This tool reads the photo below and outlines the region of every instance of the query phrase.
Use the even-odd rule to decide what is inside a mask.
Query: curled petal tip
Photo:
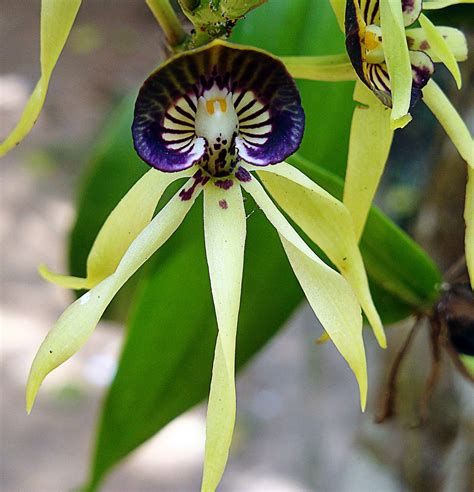
[[[87,278],[83,278],[77,277],[58,274],[50,271],[45,264],[40,264],[38,267],[38,272],[43,279],[49,282],[60,286],[66,288],[76,290],[89,289],[93,286]]]
[[[396,119],[391,119],[390,122],[391,129],[394,130],[403,128],[408,125],[411,121],[413,117],[409,114],[408,114]]]

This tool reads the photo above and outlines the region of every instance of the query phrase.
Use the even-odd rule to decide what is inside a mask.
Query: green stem
[[[146,0],[146,3],[163,30],[170,46],[175,47],[183,43],[186,38],[186,33],[170,3],[169,0]]]

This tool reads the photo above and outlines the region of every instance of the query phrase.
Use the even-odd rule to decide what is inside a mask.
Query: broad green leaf
[[[66,42],[80,6],[82,0],[41,0],[41,33],[40,48],[41,76],[32,93],[17,125],[0,145],[0,157],[4,155],[22,140],[31,130],[39,116],[45,100],[51,76],[59,57]]]

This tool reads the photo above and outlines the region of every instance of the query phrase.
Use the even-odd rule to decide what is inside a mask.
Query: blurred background
[[[30,364],[42,339],[71,299],[73,294],[39,279],[37,265],[44,262],[54,271],[66,271],[66,239],[73,222],[76,191],[88,155],[109,112],[125,94],[135,90],[165,55],[162,33],[142,1],[85,1],[51,81],[49,95],[38,123],[24,142],[2,160],[0,229],[1,251],[1,491],[69,491],[84,482],[93,445],[95,423],[105,389],[113,377],[122,338],[122,327],[104,320],[84,349],[47,378],[33,413],[28,417],[24,409],[24,388]],[[373,419],[379,411],[389,368],[413,323],[412,319],[388,330],[389,348],[381,352],[368,332],[366,337],[371,391],[367,412],[360,415],[356,387],[352,375],[331,344],[315,346],[314,341],[322,332],[308,307],[303,305],[264,350],[247,365],[238,378],[238,420],[229,462],[220,491],[270,491],[274,492],[323,491],[473,491],[474,400],[472,390],[445,359],[441,379],[431,401],[429,421],[419,426],[418,402],[431,365],[426,326],[419,332],[400,372],[399,418],[377,426]],[[465,165],[424,107],[419,105],[408,131],[397,134],[377,204],[420,242],[444,271],[462,255]],[[106,479],[104,491],[191,491],[199,488],[205,436],[205,407],[201,405],[175,420],[133,454]],[[39,1],[0,0],[0,135],[2,139],[15,124],[39,75]],[[472,128],[474,119],[473,60],[461,64],[465,86],[459,93],[441,68],[437,77]],[[450,10],[448,22],[466,21],[465,11]],[[472,41],[472,22],[463,28]]]

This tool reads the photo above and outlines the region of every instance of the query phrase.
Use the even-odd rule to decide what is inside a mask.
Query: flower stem
[[[186,33],[170,3],[169,0],[146,0],[146,3],[163,30],[167,40],[171,47],[175,47],[183,43],[186,38]]]

